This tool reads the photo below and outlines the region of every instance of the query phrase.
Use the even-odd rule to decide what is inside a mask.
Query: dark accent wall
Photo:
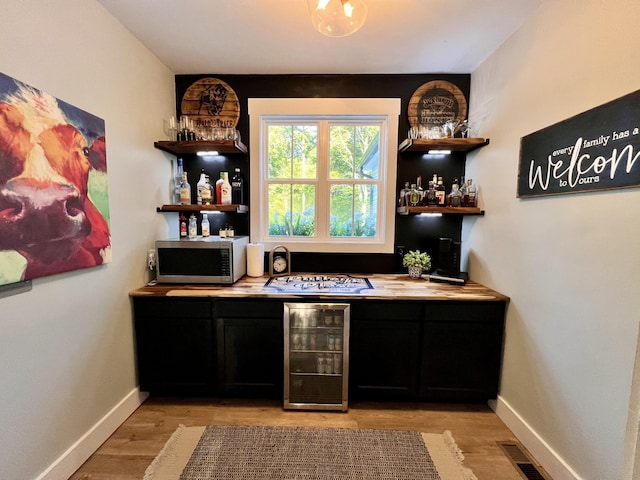
[[[401,98],[401,113],[399,119],[398,144],[406,138],[409,126],[407,112],[408,103],[414,92],[424,83],[435,80],[445,80],[457,85],[469,101],[470,74],[350,75],[235,75],[202,74],[198,75],[179,75],[175,76],[176,94],[176,111],[179,116],[182,96],[190,85],[201,78],[212,77],[225,81],[235,92],[240,104],[240,118],[237,126],[244,144],[249,145],[248,98],[321,98],[325,97],[366,98]],[[405,271],[399,254],[360,254],[294,253],[292,257],[293,270],[301,272],[334,273],[389,273]],[[395,245],[405,251],[411,249],[426,250],[431,256],[436,268],[438,237],[450,237],[460,241],[462,216],[423,217],[417,216],[396,216],[396,228]],[[438,158],[427,158],[418,153],[400,153],[398,157],[398,176],[396,182],[396,198],[405,181],[414,183],[417,176],[422,175],[425,186],[434,173],[442,176],[448,189],[453,179],[464,175],[465,153],[454,153]],[[232,222],[237,234],[249,234],[249,220],[251,207],[248,215],[227,214],[214,216],[212,230],[218,228],[221,223]],[[225,168],[232,172],[235,167],[240,167],[244,173],[250,208],[249,161],[241,156],[229,155],[222,161]],[[201,168],[208,167],[203,160],[194,156],[184,162],[191,182],[196,183]]]

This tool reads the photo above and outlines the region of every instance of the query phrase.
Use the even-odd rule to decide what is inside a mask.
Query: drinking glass
[[[453,138],[455,135],[460,124],[460,120],[454,119],[448,121],[444,123],[443,128],[445,136],[449,138]]]
[[[174,116],[164,119],[163,120],[163,126],[164,132],[169,141],[176,141],[178,128],[178,125]]]

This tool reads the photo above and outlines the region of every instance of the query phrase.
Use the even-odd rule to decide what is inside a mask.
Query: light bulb
[[[317,31],[325,35],[333,37],[340,37],[350,35],[354,33],[362,27],[367,15],[367,8],[363,0],[307,0],[312,22]]]

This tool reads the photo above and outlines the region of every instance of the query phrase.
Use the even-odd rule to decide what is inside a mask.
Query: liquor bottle
[[[424,190],[422,186],[422,178],[423,177],[419,176],[417,177],[416,186],[419,196],[418,205],[423,205],[424,203]]]
[[[477,207],[477,187],[476,185],[472,183],[472,179],[468,179],[467,183],[468,201],[468,206],[471,207]]]
[[[465,177],[460,177],[459,187],[461,196],[461,206],[465,207],[468,206],[468,201],[467,184],[464,178]]]
[[[204,169],[202,169],[199,180],[196,185],[197,191],[197,204],[201,206],[204,202],[204,198],[208,196],[208,188],[205,194],[206,186],[206,175]]]
[[[203,213],[203,216],[201,224],[202,237],[209,237],[210,235],[210,224],[209,222],[207,213]]]
[[[446,195],[445,188],[443,182],[443,178],[438,176],[437,185],[435,186],[436,190],[436,196],[438,200],[438,206],[442,207],[445,206],[446,202]]]
[[[184,170],[183,165],[183,159],[179,158],[178,157],[177,162],[176,170],[174,178],[174,200],[173,200],[175,204],[181,204],[181,194],[180,189]]]
[[[228,180],[228,172],[220,172],[220,179],[216,183],[216,199],[218,205],[231,205],[231,186]]]
[[[179,217],[179,227],[180,237],[186,238],[187,236],[187,220],[184,214],[180,212]]]
[[[208,203],[205,203],[205,198],[203,198],[203,203],[207,205],[211,205],[215,204],[215,186],[211,184],[210,178],[209,175],[206,175],[206,188],[209,190],[206,200],[208,200]]]
[[[244,180],[239,167],[234,168],[234,174],[231,181],[232,203],[234,204],[241,205],[245,205],[244,196]]]
[[[402,207],[403,206],[408,206],[409,202],[407,197],[410,191],[410,186],[409,182],[405,182],[404,188],[400,190],[399,200],[398,201],[398,206]]]
[[[190,219],[189,217],[188,234],[188,238],[191,239],[195,239],[197,236],[197,220],[195,216],[195,214],[191,214]]]
[[[451,207],[460,207],[462,203],[462,196],[456,179],[452,185],[452,190],[448,197],[448,202]]]
[[[419,193],[416,187],[416,183],[411,185],[410,196],[410,205],[413,206],[417,206],[419,202]]]
[[[184,205],[191,205],[191,188],[188,182],[187,177],[187,172],[183,172],[181,185],[180,186],[180,203]]]
[[[433,181],[429,181],[427,193],[426,191],[426,202],[425,202],[427,206],[437,206],[438,202],[438,200],[436,194],[436,190]]]

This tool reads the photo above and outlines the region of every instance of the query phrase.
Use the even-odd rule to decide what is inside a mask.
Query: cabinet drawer
[[[283,315],[283,301],[267,301],[240,299],[238,300],[225,300],[216,302],[216,315],[219,319],[221,317],[250,318],[278,318],[282,319]]]
[[[135,315],[137,317],[141,316],[163,318],[212,318],[212,302],[208,299],[202,299],[186,298],[182,299],[166,298],[154,298],[134,297],[133,300]]]
[[[444,302],[427,302],[425,306],[425,320],[433,322],[458,322],[462,321],[467,322],[503,322],[505,313],[505,303],[500,301],[492,302],[477,302],[473,301],[463,302],[454,302],[446,301]]]
[[[351,303],[351,316],[354,320],[358,319],[377,320],[387,320],[391,319],[404,320],[418,320],[422,318],[423,307],[422,303],[414,302],[397,302],[393,301],[387,302],[376,302],[367,301],[367,302]]]

